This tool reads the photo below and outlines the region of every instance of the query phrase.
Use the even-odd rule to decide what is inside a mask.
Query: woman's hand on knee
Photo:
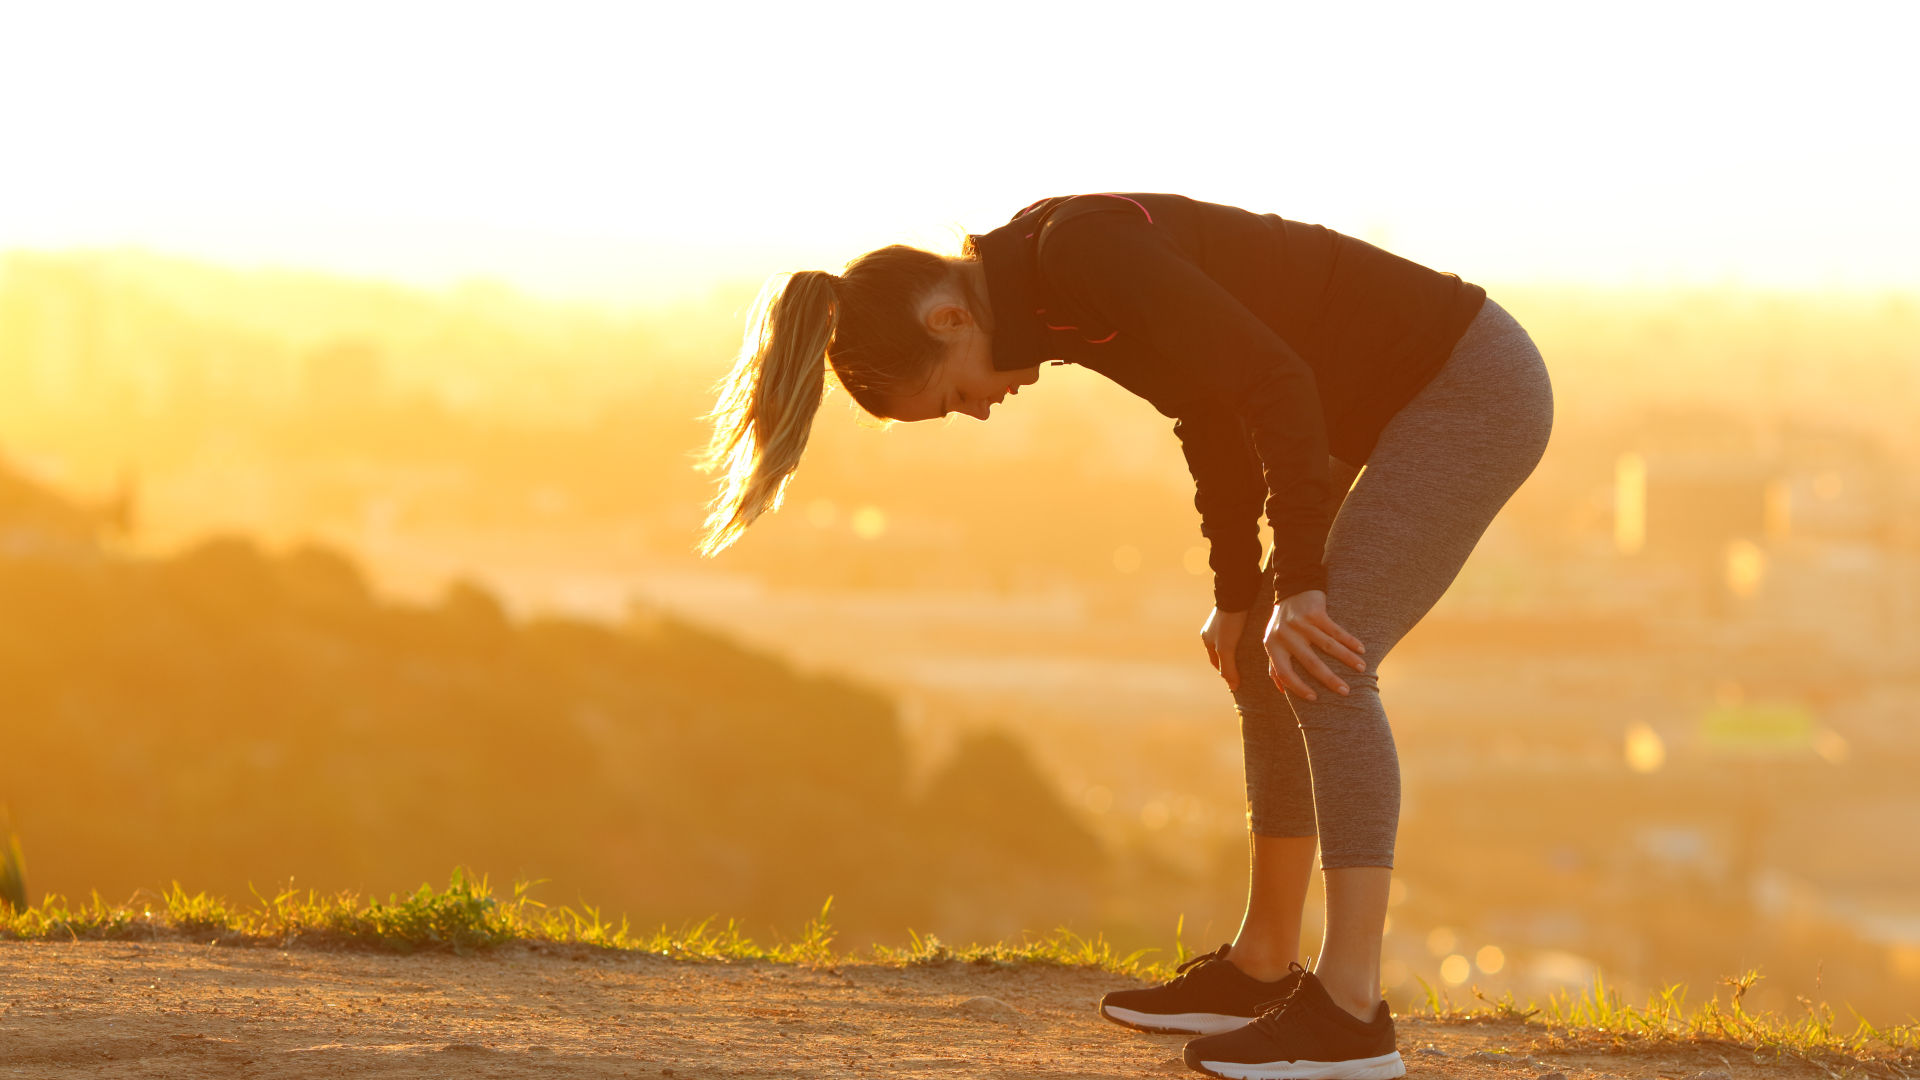
[[[1316,646],[1356,670],[1365,671],[1364,646],[1359,639],[1334,622],[1326,612],[1325,593],[1320,590],[1307,590],[1284,599],[1275,606],[1263,636],[1263,642],[1270,660],[1269,676],[1282,691],[1290,690],[1310,700],[1318,699],[1315,690],[1293,669],[1292,660],[1297,658],[1309,672],[1328,687],[1342,694],[1349,693],[1348,688],[1315,651]]]
[[[1239,683],[1236,658],[1236,650],[1245,626],[1247,611],[1227,612],[1215,607],[1202,627],[1201,638],[1211,663],[1222,676],[1230,690],[1237,690]]]

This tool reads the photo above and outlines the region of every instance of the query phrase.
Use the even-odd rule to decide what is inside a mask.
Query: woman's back
[[[1354,465],[1365,463],[1384,423],[1431,379],[1483,304],[1485,289],[1322,226],[1173,194],[1129,192],[1047,198],[1026,207],[1003,227],[968,238],[967,253],[982,259],[994,318],[994,365],[1009,370],[1059,358],[1102,372],[1144,397],[1168,416],[1180,416],[1198,406],[1194,381],[1183,377],[1181,359],[1150,346],[1151,326],[1119,333],[1115,319],[1076,297],[1114,293],[1108,286],[1155,271],[1138,257],[1075,258],[1059,241],[1080,230],[1151,230],[1161,249],[1134,247],[1150,259],[1169,255],[1189,261],[1263,323],[1313,370],[1332,454]],[[1176,297],[1129,314],[1145,321],[1205,304]]]

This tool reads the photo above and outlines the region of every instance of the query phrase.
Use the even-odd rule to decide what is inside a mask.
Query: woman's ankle
[[[1256,941],[1234,942],[1226,958],[1245,974],[1262,981],[1277,981],[1288,974],[1291,964],[1298,961],[1298,950],[1286,950]]]

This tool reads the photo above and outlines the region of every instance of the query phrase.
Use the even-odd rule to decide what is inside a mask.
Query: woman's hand
[[[1365,664],[1358,654],[1365,651],[1362,643],[1332,620],[1326,612],[1324,590],[1307,590],[1286,598],[1276,605],[1262,639],[1270,660],[1269,675],[1282,692],[1290,689],[1310,700],[1317,700],[1317,693],[1295,672],[1291,660],[1297,658],[1320,681],[1345,696],[1350,690],[1314,652],[1316,646],[1357,670],[1365,671]]]
[[[1229,612],[1215,607],[1204,624],[1200,635],[1211,663],[1226,681],[1229,690],[1236,690],[1239,682],[1236,659],[1236,648],[1244,629],[1247,611]]]

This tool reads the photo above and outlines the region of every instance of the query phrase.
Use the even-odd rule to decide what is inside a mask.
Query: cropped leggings
[[[1240,684],[1233,694],[1241,725],[1251,831],[1269,837],[1319,836],[1322,867],[1392,866],[1400,803],[1400,777],[1396,748],[1379,691],[1379,667],[1402,636],[1433,607],[1453,581],[1496,514],[1540,462],[1548,443],[1554,410],[1550,380],[1540,352],[1520,323],[1489,297],[1434,378],[1387,423],[1365,467],[1331,523],[1324,554],[1328,616],[1365,644],[1363,673],[1315,647],[1322,661],[1351,689],[1346,697],[1321,683],[1296,659],[1292,664],[1318,695],[1311,701],[1274,686],[1262,638],[1273,606],[1270,571],[1236,648]]]

